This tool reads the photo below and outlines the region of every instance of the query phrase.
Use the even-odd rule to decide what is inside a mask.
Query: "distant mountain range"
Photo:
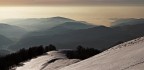
[[[47,29],[49,29],[58,25],[62,24],[66,22],[74,22],[76,21],[68,18],[60,17],[53,17],[51,18],[38,18],[24,19],[13,19],[5,20],[6,23],[8,23],[19,26],[20,27],[24,28],[31,31],[41,30],[42,28],[42,30]]]
[[[0,35],[0,49],[5,48],[7,47],[5,46],[8,46],[13,43],[13,41],[2,35]]]
[[[91,25],[83,22],[76,21],[74,22],[66,22],[62,24],[56,26],[50,29],[43,29],[36,31],[31,32],[26,35],[15,45],[13,45],[14,47],[17,46],[18,43],[19,47],[17,49],[21,48],[25,46],[30,46],[39,45],[41,44],[46,45],[51,44],[47,42],[49,41],[47,40],[51,40],[48,38],[51,38],[51,36],[60,35],[66,33],[68,33],[74,31],[85,29],[91,28],[95,27],[95,25]],[[29,39],[30,40],[27,39],[28,37]],[[13,46],[9,47],[12,48],[12,47]],[[36,38],[37,38],[36,40],[35,38]],[[34,38],[35,40],[34,42]],[[27,45],[26,43],[27,41]],[[25,45],[24,44],[25,42]]]
[[[9,46],[9,49],[13,50],[17,50],[23,48],[28,48],[32,46],[41,45],[47,45],[51,44],[55,45],[59,48],[69,48],[67,49],[78,47],[76,46],[81,45],[85,47],[92,47],[97,49],[104,50],[109,48],[118,43],[130,40],[135,38],[140,37],[144,35],[144,19],[132,19],[134,18],[126,19],[120,19],[113,22],[111,27],[101,26],[93,25],[89,23],[80,21],[77,21],[72,19],[61,17],[54,17],[50,18],[37,18],[27,19],[7,20],[7,23],[12,24],[14,25],[3,24],[0,24],[0,34],[6,37],[6,39],[11,41],[12,40],[14,41],[12,45]],[[3,44],[5,43],[0,42]]]
[[[144,19],[143,18],[137,19],[133,18],[129,18],[127,19],[119,19],[113,22],[111,26],[113,26],[111,27],[115,26],[113,27],[118,26],[131,25],[140,24],[144,24]]]
[[[144,24],[142,23],[138,23],[142,21],[142,19],[138,21],[136,19],[135,23],[137,23],[132,25],[128,23],[131,21],[127,22],[121,20],[122,23],[123,21],[123,24],[128,24],[122,26],[116,25],[111,27],[99,26],[92,25],[85,23],[69,19],[60,17],[53,17],[55,18],[50,18],[52,23],[52,20],[56,23],[55,21],[57,20],[57,23],[56,25],[50,28],[46,28],[31,32],[26,35],[17,43],[16,44],[9,47],[10,49],[15,50],[22,48],[26,48],[37,45],[46,45],[53,44],[57,46],[59,48],[74,48],[78,46],[79,45],[81,45],[85,47],[91,47],[102,50],[107,49],[111,47],[117,43],[127,41],[135,38],[140,37],[144,35]],[[62,20],[67,21],[67,22],[62,23],[58,23],[60,21],[62,22]],[[133,21],[130,22],[134,22],[134,19]],[[129,20],[128,18],[127,20]]]
[[[6,24],[4,23],[0,23],[0,34],[14,41],[15,41],[21,38],[21,37],[27,33],[27,31],[23,28],[13,25]]]

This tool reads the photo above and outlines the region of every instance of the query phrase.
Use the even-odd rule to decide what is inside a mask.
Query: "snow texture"
[[[64,54],[59,51],[52,51],[47,53],[46,54],[39,57],[33,59],[24,63],[24,65],[16,68],[16,70],[59,70],[61,68],[69,65],[77,62],[81,60],[75,59],[69,59],[64,55],[66,54]]]
[[[67,66],[59,70],[144,70],[144,53],[143,55],[144,51],[144,37],[140,37],[142,38],[138,38],[124,43],[113,47],[114,48],[111,48],[105,51],[104,52],[90,58],[83,61],[81,61],[77,63]]]
[[[49,52],[46,54],[37,58],[36,58],[24,63],[24,65],[20,67],[17,67],[16,70],[144,70],[144,54],[143,56],[144,50],[144,37],[142,37],[124,43],[113,47],[97,55],[82,61],[81,61],[77,59],[69,59],[60,51],[55,51]]]

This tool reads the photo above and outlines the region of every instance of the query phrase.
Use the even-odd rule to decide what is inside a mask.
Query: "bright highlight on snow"
[[[49,52],[44,55],[37,58],[36,58],[24,63],[24,65],[20,67],[17,67],[16,70],[58,70],[64,67],[77,62],[81,60],[77,59],[69,59],[63,54],[61,53],[63,52],[56,51],[53,51]]]

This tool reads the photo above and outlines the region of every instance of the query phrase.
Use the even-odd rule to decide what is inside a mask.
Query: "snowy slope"
[[[64,54],[59,51],[52,51],[50,52],[49,52],[46,54],[37,58],[36,58],[24,63],[24,65],[16,68],[16,70],[57,70],[61,68],[69,65],[77,62],[81,60],[75,59],[67,59],[67,58]]]
[[[116,46],[112,48],[111,48],[104,52],[95,56],[85,60],[71,65],[63,68],[59,70],[144,70],[144,37],[140,37],[142,38],[138,38],[134,40],[132,40]]]

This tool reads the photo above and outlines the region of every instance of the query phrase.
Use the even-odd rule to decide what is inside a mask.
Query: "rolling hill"
[[[60,33],[56,33],[52,35],[51,35],[52,32],[49,33],[51,34],[47,34],[48,33],[50,32],[46,32],[45,32],[38,34],[33,35],[29,35],[22,39],[15,45],[11,46],[10,48],[14,50],[17,49],[23,48],[27,48],[31,46],[39,45],[43,44],[41,45],[46,45],[53,44],[57,46],[59,48],[74,48],[78,46],[78,45],[82,45],[86,47],[89,46],[87,47],[92,47],[98,49],[105,49],[111,46],[119,41],[123,41],[131,39],[132,38],[128,35],[130,34],[126,34],[119,30],[113,29],[108,27],[103,26],[99,26],[95,27],[86,29],[75,30],[69,31],[61,31]],[[111,38],[112,37],[114,38]]]
[[[8,46],[13,43],[13,41],[2,35],[0,35],[0,49],[4,48]]]
[[[133,25],[138,24],[144,24],[144,19],[142,18],[138,19],[134,18],[128,18],[126,19],[119,19],[113,22],[111,26],[113,27],[118,26]]]
[[[27,29],[29,31],[35,31],[40,30],[49,29],[58,25],[62,24],[66,22],[74,22],[76,21],[68,18],[60,17],[53,17],[51,18],[35,18],[21,19],[12,19],[2,21],[10,24],[16,25],[23,28]]]
[[[0,34],[14,41],[18,40],[28,32],[23,28],[13,25],[6,24],[4,23],[0,23]]]
[[[140,37],[142,38],[138,38],[124,43],[119,45],[115,46],[114,47],[107,50],[102,53],[99,54],[95,56],[85,60],[71,65],[58,70],[143,70],[144,68],[144,58],[143,60],[144,56],[143,54],[144,48],[144,37]]]
[[[114,26],[110,27],[100,26],[89,25],[85,23],[81,22],[76,22],[76,21],[74,22],[66,22],[62,24],[60,24],[50,29],[46,29],[32,32],[24,36],[19,42],[14,45],[10,46],[9,48],[13,50],[17,50],[21,48],[27,48],[31,46],[40,45],[47,45],[52,44],[58,47],[59,48],[72,48],[72,49],[78,46],[79,45],[81,45],[85,47],[92,47],[100,50],[104,50],[107,49],[120,42],[124,42],[135,38],[140,37],[144,35],[144,24],[136,21],[134,22],[139,24],[126,25],[120,26]],[[135,21],[130,21],[133,22]]]

